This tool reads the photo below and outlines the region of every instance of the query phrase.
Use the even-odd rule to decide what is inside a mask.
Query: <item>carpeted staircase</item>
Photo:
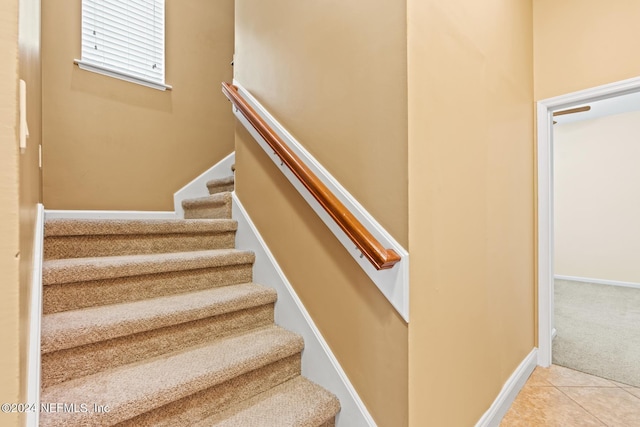
[[[40,413],[40,426],[213,426],[240,427],[333,426],[340,406],[335,396],[301,376],[301,353],[304,343],[300,336],[274,325],[275,290],[252,282],[253,253],[234,249],[236,222],[231,219],[232,178],[208,182],[211,196],[184,201],[185,220],[120,220],[52,219],[46,221],[43,272],[42,367],[42,403],[51,410]]]

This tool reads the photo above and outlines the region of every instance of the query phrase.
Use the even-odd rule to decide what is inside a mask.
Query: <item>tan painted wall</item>
[[[235,76],[402,244],[407,242],[406,181],[406,12],[404,2],[303,2],[291,0],[237,0],[236,5],[236,41]],[[236,134],[236,189],[246,208],[379,426],[400,427],[407,425],[407,325],[388,302],[247,133],[240,128]]]
[[[406,10],[404,2],[384,1],[315,2],[288,0],[241,0],[236,2],[236,26],[235,78],[258,99],[401,244],[407,243],[407,218],[406,79]]]
[[[173,210],[173,193],[233,150],[233,120],[228,103],[220,91],[220,82],[232,77],[233,31],[233,1],[166,0],[166,80],[174,90],[163,92],[81,70],[72,61],[80,56],[80,0],[47,0],[43,5],[43,145],[44,149],[43,194],[45,207],[49,209],[108,209]]]
[[[637,166],[640,155],[640,111],[621,114],[554,126],[554,184],[555,274],[587,278],[640,283],[640,266],[638,260],[640,253],[640,228],[637,223],[640,216],[640,170]]]
[[[411,256],[411,320],[409,327],[409,424],[416,427],[429,426],[467,427],[475,424],[496,398],[505,382],[534,346],[534,228],[532,10],[531,1],[496,0],[479,2],[471,0],[408,0],[409,144],[409,249]]]
[[[640,50],[640,3],[636,0],[614,0],[610,1],[594,0],[535,0],[533,4],[534,16],[535,100],[540,100],[640,75],[640,55],[634,54]]]
[[[0,285],[2,296],[0,300],[0,340],[2,347],[0,354],[0,402],[18,402],[20,398],[20,387],[19,378],[20,374],[19,275],[19,233],[18,140],[17,142],[18,106],[18,0],[8,0],[0,3],[0,52],[2,56],[0,63],[0,237],[0,270],[2,279]],[[0,413],[0,424],[10,426],[19,424],[17,414]]]

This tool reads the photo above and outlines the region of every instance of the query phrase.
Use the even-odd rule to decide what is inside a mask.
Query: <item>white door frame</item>
[[[553,132],[552,127],[554,111],[570,108],[582,104],[636,92],[640,92],[640,77],[638,77],[538,101],[537,106],[537,204],[538,236],[538,365],[548,367],[552,361],[552,339],[554,302],[553,233]]]

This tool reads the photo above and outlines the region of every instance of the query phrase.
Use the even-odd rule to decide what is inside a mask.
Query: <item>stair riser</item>
[[[45,354],[42,358],[42,386],[46,387],[75,378],[96,373],[111,368],[172,352],[178,349],[205,343],[214,339],[239,333],[258,327],[265,326],[273,323],[273,303],[217,316],[141,333]]]
[[[44,286],[43,295],[43,313],[46,314],[76,309],[145,299],[229,285],[251,282],[252,278],[252,264],[240,264],[212,268],[171,272],[156,274],[127,277]]]
[[[118,424],[117,427],[135,427],[139,426],[172,427],[178,425],[192,425],[194,420],[198,420],[229,408],[234,404],[252,397],[299,375],[301,371],[301,357],[299,353],[239,376],[223,383],[199,392]]]
[[[184,219],[230,219],[232,214],[232,208],[230,202],[222,205],[207,207],[202,207],[196,208],[186,207],[184,210]]]
[[[223,232],[225,233],[207,234],[127,235],[58,236],[45,237],[44,248],[44,259],[54,259],[147,254],[154,254],[172,252],[180,252],[215,249],[224,249],[233,248],[235,243],[235,232]]]
[[[234,183],[230,183],[230,184],[211,185],[207,185],[209,192],[211,195],[224,192],[230,192],[234,191]]]

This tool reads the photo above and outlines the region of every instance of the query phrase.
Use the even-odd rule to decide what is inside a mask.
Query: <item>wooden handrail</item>
[[[391,268],[402,258],[392,249],[386,249],[358,220],[344,205],[306,165],[276,133],[255,111],[239,93],[236,87],[231,84],[222,82],[222,91],[233,104],[251,124],[273,150],[280,159],[291,171],[353,242],[360,251],[373,265],[378,270]]]

